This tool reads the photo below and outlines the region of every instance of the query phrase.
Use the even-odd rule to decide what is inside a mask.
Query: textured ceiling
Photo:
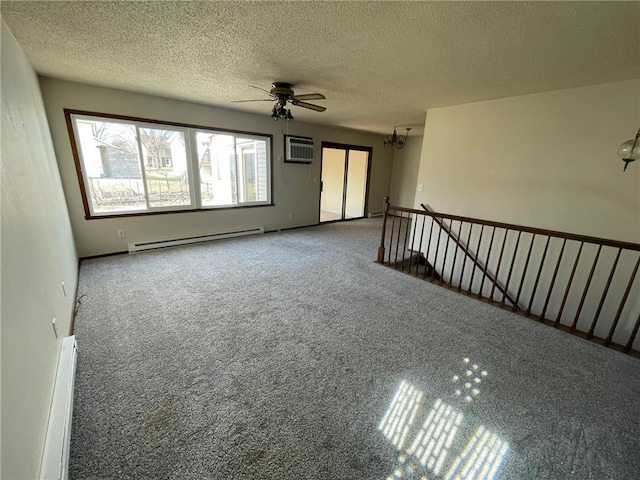
[[[230,100],[261,98],[261,92],[248,87],[248,83],[268,89],[273,81],[292,82],[297,93],[320,92],[328,99],[315,102],[328,108],[324,114],[293,107],[297,120],[388,133],[394,124],[422,124],[428,108],[640,77],[640,2],[193,2],[189,1],[139,2],[28,2],[3,0],[0,4],[2,16],[41,75],[177,98],[268,115],[272,105],[267,102],[232,104]]]

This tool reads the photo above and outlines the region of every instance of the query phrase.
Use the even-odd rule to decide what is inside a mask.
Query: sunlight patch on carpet
[[[404,443],[419,409],[424,393],[409,383],[403,380],[398,388],[392,401],[378,428],[395,447],[400,451],[404,447]]]
[[[495,434],[486,429],[484,426],[479,426],[474,435],[469,441],[463,451],[457,457],[452,464],[446,476],[446,480],[490,480],[494,478],[500,467],[505,457],[508,450],[509,444],[501,439]]]
[[[463,418],[462,414],[458,412],[449,405],[445,404],[442,400],[438,399],[435,403],[422,427],[418,433],[407,453],[411,455],[415,455],[423,466],[437,474],[439,474]]]

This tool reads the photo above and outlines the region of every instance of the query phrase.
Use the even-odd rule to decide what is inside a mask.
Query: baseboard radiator
[[[73,404],[74,385],[77,347],[74,335],[63,339],[61,343],[61,349],[59,357],[47,430],[40,473],[40,479],[66,480],[68,476],[68,468],[70,444]]]
[[[129,253],[133,253],[141,251],[148,250],[171,247],[190,244],[199,243],[228,238],[238,237],[251,235],[264,234],[264,227],[256,227],[247,229],[210,234],[188,237],[144,242],[128,243],[128,249]]]

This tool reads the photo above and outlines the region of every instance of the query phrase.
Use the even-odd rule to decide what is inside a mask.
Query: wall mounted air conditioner
[[[314,146],[313,139],[308,137],[301,137],[285,135],[285,162],[294,163],[310,163],[313,161],[314,151]]]

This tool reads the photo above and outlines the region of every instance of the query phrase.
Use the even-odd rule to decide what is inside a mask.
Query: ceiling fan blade
[[[230,102],[232,103],[238,103],[247,102],[266,101],[273,102],[273,99],[269,98],[270,99],[259,99],[241,100],[236,100]]]
[[[251,85],[247,85],[250,87],[261,91],[269,95],[269,96],[273,96],[272,95],[270,91],[257,86]]]
[[[305,108],[313,110],[320,112],[324,112],[326,109],[326,107],[321,106],[305,102],[299,101],[292,101],[293,105],[299,106]]]
[[[325,99],[327,98],[323,95],[319,93],[312,93],[308,94],[294,95],[293,98],[299,100],[320,100]]]

